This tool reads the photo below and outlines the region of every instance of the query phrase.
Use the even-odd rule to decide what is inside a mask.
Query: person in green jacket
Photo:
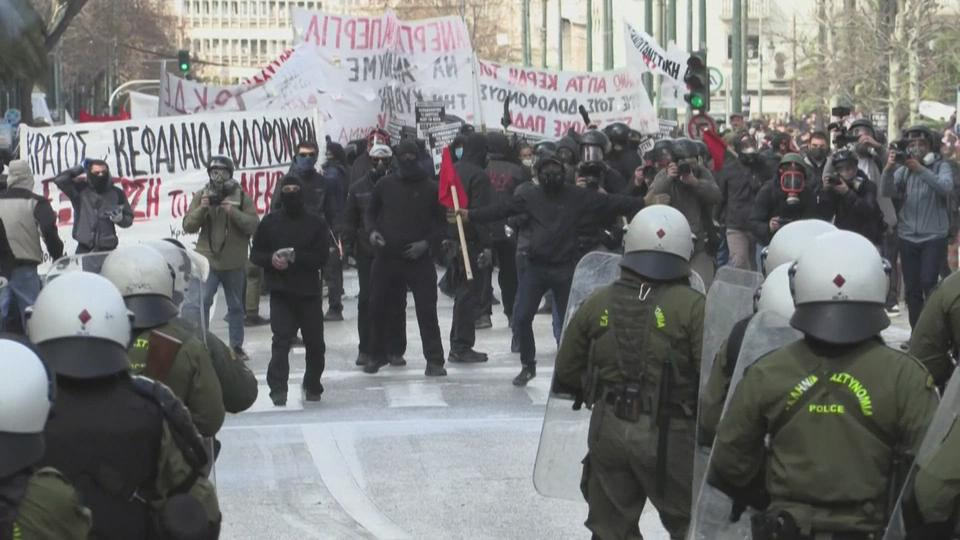
[[[131,373],[145,375],[165,384],[184,402],[200,434],[212,438],[223,424],[225,413],[222,389],[209,352],[200,337],[185,323],[177,324],[179,309],[171,299],[174,287],[174,275],[163,256],[155,249],[145,245],[122,246],[111,253],[102,264],[101,275],[112,282],[120,291],[128,308],[133,312],[134,339],[128,350]]]
[[[955,354],[960,346],[960,273],[954,273],[940,283],[927,300],[912,332],[909,344],[910,354],[920,360],[933,376],[939,388],[943,388],[954,371],[954,363],[950,353]]]
[[[960,538],[960,459],[960,419],[955,418],[950,430],[935,453],[927,463],[920,464],[917,470],[913,488],[912,501],[919,514],[922,525],[909,531],[908,538],[917,540],[952,539]]]
[[[588,407],[593,407],[581,488],[590,509],[585,525],[597,539],[642,539],[638,523],[647,499],[652,500],[672,540],[685,538],[690,519],[694,437],[705,300],[704,295],[691,288],[688,280],[693,246],[689,223],[679,211],[662,204],[642,209],[632,220],[624,240],[626,253],[621,263],[621,276],[614,284],[599,289],[576,311],[566,328],[557,354],[553,392],[577,395]]]
[[[932,377],[916,359],[884,345],[878,334],[890,324],[884,309],[888,284],[887,267],[874,246],[862,236],[844,230],[821,235],[795,262],[790,271],[795,311],[789,323],[805,337],[762,357],[748,369],[736,388],[719,426],[708,471],[708,482],[733,499],[735,508],[752,507],[761,511],[752,518],[753,539],[817,538],[876,539],[886,524],[903,480],[899,471],[909,468],[938,404]]]
[[[209,321],[209,311],[216,294],[222,284],[228,310],[226,318],[229,329],[229,343],[239,358],[246,360],[247,356],[243,349],[244,336],[245,302],[244,293],[250,240],[257,227],[259,221],[254,203],[233,177],[234,165],[230,158],[223,156],[213,156],[207,164],[210,181],[203,189],[196,193],[183,220],[183,230],[189,234],[199,233],[196,250],[210,261],[210,272],[204,293],[204,318]]]
[[[43,431],[52,405],[51,376],[38,356],[27,346],[11,339],[0,339],[0,393],[3,405],[0,409],[0,538],[36,540],[86,540],[91,530],[92,520],[90,511],[81,504],[79,497],[70,482],[54,468],[37,468],[36,464],[43,458],[45,446]]]

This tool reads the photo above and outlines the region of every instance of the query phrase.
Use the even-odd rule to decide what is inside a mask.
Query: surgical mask
[[[529,168],[533,167],[534,163],[534,159],[532,158],[526,158],[522,160],[522,164],[526,167]]]
[[[317,156],[311,156],[297,155],[294,159],[294,168],[302,172],[307,172],[311,170],[314,170],[317,162]]]
[[[454,154],[457,160],[462,160],[464,151],[463,147],[458,147],[454,149]]]
[[[803,173],[796,171],[784,171],[780,177],[780,185],[781,189],[787,196],[787,204],[792,206],[800,203],[799,195],[804,190],[804,177]]]

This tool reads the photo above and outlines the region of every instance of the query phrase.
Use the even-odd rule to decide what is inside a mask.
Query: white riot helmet
[[[781,265],[795,261],[816,238],[822,234],[838,230],[832,223],[815,219],[808,219],[791,222],[777,231],[770,243],[761,253],[761,266],[764,275]]]
[[[132,314],[128,310],[119,291],[110,281],[99,275],[86,272],[67,273],[50,282],[41,291],[34,305],[27,310],[27,334],[31,342],[35,344],[49,367],[57,374],[80,379],[102,377],[129,370],[129,361],[126,351],[131,339]]]
[[[835,344],[855,344],[878,334],[890,324],[884,309],[888,287],[890,267],[870,242],[861,235],[847,231],[836,231],[819,236],[805,253],[790,268],[790,282],[796,310],[791,320],[791,326],[804,333],[822,341]]]
[[[24,344],[8,339],[0,339],[0,478],[4,478],[36,463],[42,458],[45,450],[43,431],[50,411],[54,387],[49,373],[37,354]]]
[[[167,240],[152,240],[142,244],[154,249],[161,254],[174,273],[174,279],[173,292],[171,299],[175,305],[179,306],[183,301],[190,282],[194,277],[191,258],[189,254],[184,247]]]
[[[134,315],[133,327],[137,329],[157,327],[178,316],[179,308],[172,301],[174,290],[175,274],[165,258],[153,247],[142,245],[122,246],[111,252],[104,262],[100,274],[111,281],[121,293],[128,308]]]
[[[671,280],[689,276],[691,271],[689,263],[693,250],[693,236],[688,222],[681,212],[667,205],[654,205],[643,209],[634,216],[629,225],[624,240],[624,254],[621,266],[646,277],[657,280]]]
[[[791,264],[784,264],[777,267],[767,275],[755,294],[755,311],[770,311],[779,315],[789,322],[795,310],[794,303],[790,288],[789,275]]]

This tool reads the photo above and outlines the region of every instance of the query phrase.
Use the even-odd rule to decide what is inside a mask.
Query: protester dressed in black
[[[372,351],[371,360],[363,370],[375,374],[387,361],[384,352],[385,337],[399,330],[391,327],[397,317],[391,310],[403,309],[403,299],[409,287],[413,294],[424,354],[427,364],[425,375],[430,376],[445,376],[443,347],[437,316],[437,275],[429,250],[430,243],[438,234],[442,234],[444,209],[438,202],[437,184],[428,178],[418,161],[418,149],[414,142],[406,140],[396,146],[397,171],[382,178],[374,188],[365,220],[375,254],[371,270],[371,294],[370,301],[373,311],[371,330]]]
[[[271,398],[276,406],[286,405],[289,370],[289,352],[298,329],[302,335],[306,351],[306,369],[303,380],[304,397],[309,401],[318,401],[324,389],[320,380],[325,364],[325,347],[323,331],[322,293],[319,271],[327,261],[329,230],[323,218],[305,209],[302,183],[298,176],[286,174],[281,181],[279,192],[282,201],[281,210],[267,215],[261,222],[255,234],[250,258],[253,264],[264,268],[265,284],[270,293],[271,329],[273,333],[271,357],[267,375]]]

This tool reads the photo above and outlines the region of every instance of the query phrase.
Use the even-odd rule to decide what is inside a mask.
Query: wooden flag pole
[[[462,217],[457,212],[456,220],[459,236],[461,250],[463,258],[467,280],[472,280],[473,276],[466,241]],[[451,185],[450,190],[452,195],[455,211],[460,211],[460,205],[456,186]]]

